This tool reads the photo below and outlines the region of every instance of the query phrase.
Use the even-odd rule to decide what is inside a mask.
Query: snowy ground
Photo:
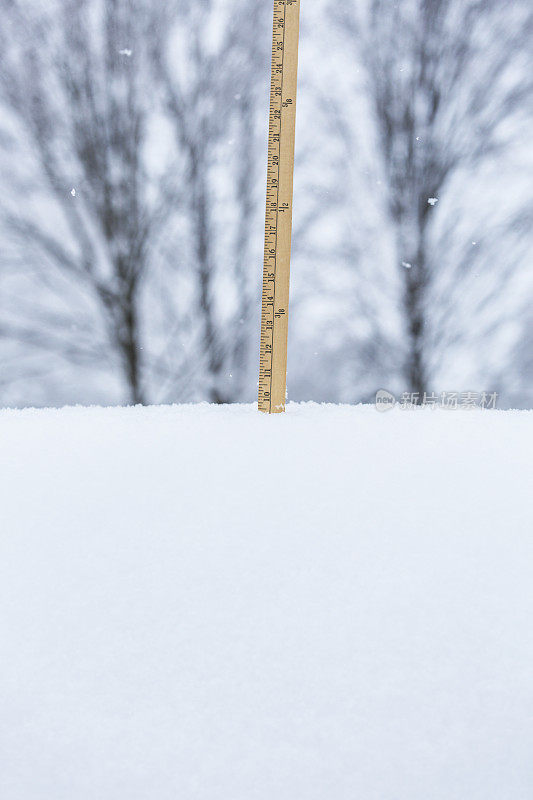
[[[285,416],[265,417],[250,407],[215,408],[207,406],[124,410],[80,409],[0,412],[1,473],[0,490],[0,796],[5,800],[531,800],[533,794],[533,412],[397,411],[379,415],[372,407],[290,406]]]

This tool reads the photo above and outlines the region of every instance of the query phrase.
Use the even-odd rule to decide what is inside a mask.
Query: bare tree
[[[141,403],[147,399],[143,383],[143,332],[141,324],[142,294],[153,244],[168,215],[164,180],[148,173],[146,163],[152,98],[147,81],[145,37],[154,20],[147,4],[118,0],[63,0],[38,13],[35,5],[21,0],[1,0],[3,22],[0,45],[4,54],[0,72],[0,97],[9,113],[12,140],[22,141],[27,148],[23,163],[32,167],[30,175],[22,175],[8,147],[8,165],[3,175],[16,190],[0,210],[2,227],[17,256],[18,272],[31,267],[45,283],[53,283],[57,297],[53,309],[42,306],[40,291],[29,309],[20,304],[17,318],[4,325],[4,333],[30,345],[47,345],[78,363],[106,363],[110,369],[122,371],[128,402]],[[64,300],[85,292],[84,303],[87,319],[78,319],[73,336],[72,306]],[[80,336],[80,329],[93,327],[94,335]]]
[[[242,395],[253,334],[250,325],[258,300],[251,295],[260,275],[260,254],[261,228],[258,215],[262,209],[264,191],[263,158],[258,158],[258,98],[265,94],[267,79],[267,15],[265,4],[251,3],[243,15],[240,5],[204,0],[192,4],[178,0],[167,7],[168,23],[162,37],[153,39],[156,74],[163,87],[163,99],[174,128],[184,189],[184,211],[190,249],[190,276],[195,288],[196,317],[199,322],[199,352],[209,398],[215,402],[227,402]],[[216,26],[217,36],[207,35]]]
[[[403,283],[403,309],[408,341],[403,373],[411,391],[424,393],[435,367],[432,349],[443,333],[435,327],[438,315],[447,325],[464,278],[480,254],[467,246],[452,268],[456,282],[445,298],[432,290],[454,234],[448,226],[446,237],[436,224],[445,197],[462,174],[474,179],[485,163],[498,158],[522,135],[521,123],[531,111],[532,74],[527,55],[533,20],[531,4],[522,0],[511,5],[492,0],[404,0],[400,3],[370,0],[359,15],[354,4],[345,4],[338,13],[343,30],[358,49],[357,58],[367,69],[369,94],[372,102],[388,194],[388,211],[395,233],[397,266]],[[491,298],[497,300],[496,283]]]

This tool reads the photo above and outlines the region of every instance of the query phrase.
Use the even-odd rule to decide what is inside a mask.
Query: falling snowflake
[[[432,198],[428,198],[428,204],[432,206],[434,206],[437,204],[438,200],[438,198],[434,197],[430,197]]]
[[[412,264],[408,262],[402,261],[402,266],[407,269],[411,269],[412,268]]]
[[[127,48],[125,49],[119,50],[119,54],[127,57],[131,57],[132,53],[132,50]]]
[[[76,189],[74,188],[72,188],[70,192],[71,196],[74,197],[76,196]]]

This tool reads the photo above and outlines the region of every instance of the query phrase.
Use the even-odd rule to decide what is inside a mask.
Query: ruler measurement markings
[[[276,223],[275,246],[276,252],[278,244],[279,202],[281,157],[282,110],[283,96],[284,62],[285,54],[285,35],[286,7],[283,3],[283,46],[281,64],[280,108],[278,154],[277,175],[276,196]],[[274,285],[272,307],[273,318],[272,337],[272,344],[270,352],[270,358],[271,366],[270,373],[269,412],[272,413],[272,380],[274,364],[274,331],[275,309],[276,287],[277,259],[277,254],[274,259]]]
[[[274,165],[273,156],[277,137],[269,135],[268,150],[268,174],[266,225],[270,222],[270,211],[267,204],[271,199],[273,181],[270,174]],[[267,353],[263,354],[262,365],[263,378],[271,378],[272,372],[272,363],[273,341],[268,348],[266,341],[268,325],[262,325],[262,343]],[[278,68],[275,64],[276,40],[273,35],[271,94],[272,98],[276,97],[276,82],[275,75]],[[264,282],[263,295],[263,303],[265,309],[269,307],[272,289],[267,286],[267,278]],[[271,232],[266,230],[265,241],[265,264],[270,256]],[[271,102],[269,125],[272,131],[276,115]],[[277,202],[279,194],[279,157],[278,159],[278,177],[274,194]],[[274,236],[274,275],[275,277],[276,263],[275,252],[277,245],[277,236]],[[265,359],[269,352],[270,369],[266,368]],[[269,404],[269,412],[271,409],[271,390],[268,394]],[[272,303],[275,303],[275,294],[272,294]],[[274,14],[274,27],[276,24],[276,18]]]
[[[271,413],[283,411],[285,407],[285,398],[288,291],[292,205],[292,177],[294,161],[294,125],[298,32],[299,0],[275,0],[273,32],[271,90],[269,124],[266,214],[260,351],[259,409]],[[289,83],[289,92],[295,94],[291,97],[284,98],[286,76]],[[287,38],[288,14],[292,15],[290,33]],[[281,296],[280,307],[277,309],[278,289]],[[283,124],[286,115],[288,123],[286,133]],[[280,236],[280,214],[284,217]]]

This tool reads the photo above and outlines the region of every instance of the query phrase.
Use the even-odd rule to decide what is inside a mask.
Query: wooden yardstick
[[[300,0],[274,0],[274,12],[268,153],[267,192],[260,348],[259,410],[268,413],[279,413],[285,410],[286,388],[288,316],[291,243],[295,129]]]

